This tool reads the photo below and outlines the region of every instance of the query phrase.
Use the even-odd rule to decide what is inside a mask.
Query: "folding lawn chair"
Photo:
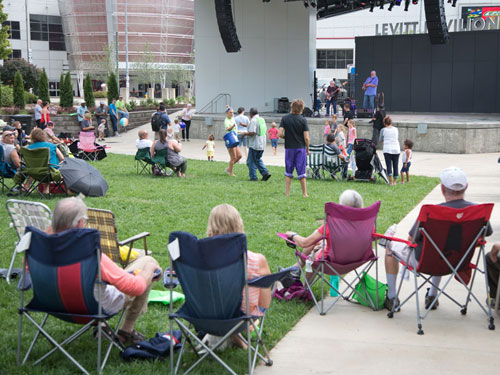
[[[2,193],[3,193],[5,189],[10,190],[10,187],[6,185],[5,180],[6,179],[12,179],[16,173],[16,169],[14,168],[8,163],[4,160],[4,154],[2,145],[0,145],[0,182],[2,189]]]
[[[24,237],[29,238],[25,247],[18,246],[18,252],[26,251],[23,272],[23,281],[28,265],[33,287],[33,298],[26,306],[24,302],[24,287],[20,287],[20,297],[17,357],[17,364],[20,364],[22,332],[22,323],[24,317],[36,327],[37,331],[22,362],[22,366],[26,363],[40,335],[44,336],[54,347],[33,364],[36,365],[53,353],[58,350],[63,354],[85,374],[90,374],[64,347],[74,341],[91,328],[97,325],[97,372],[101,374],[113,346],[123,350],[116,335],[123,313],[119,320],[116,330],[112,330],[107,320],[113,316],[105,314],[101,305],[101,288],[97,288],[97,301],[94,296],[94,285],[103,283],[101,279],[99,233],[93,229],[73,229],[57,234],[49,235],[33,227],[27,227],[26,232],[20,244],[25,243]],[[45,326],[50,315],[62,321],[82,325],[76,332],[59,343],[55,339],[47,330]],[[104,358],[101,362],[101,342],[103,336],[110,341]],[[40,324],[31,314],[40,312],[45,314]]]
[[[24,234],[26,226],[34,227],[42,231],[46,231],[51,225],[51,218],[52,214],[49,208],[44,204],[36,202],[9,199],[6,203],[6,207],[11,220],[11,226],[13,226],[16,231],[19,241]],[[14,250],[10,263],[8,275],[6,279],[10,283],[10,275],[15,261],[16,251]]]
[[[168,150],[167,149],[163,149],[163,150],[156,151],[155,156],[151,159],[153,164],[153,168],[157,168],[158,172],[159,173],[155,175],[164,176],[169,176],[173,175],[173,172],[171,168],[167,165],[166,158]]]
[[[14,181],[19,185],[25,196],[28,196],[36,190],[44,198],[50,198],[54,195],[61,192],[65,193],[66,191],[60,171],[54,167],[59,166],[49,163],[50,152],[48,148],[29,149],[25,147],[20,148],[21,162],[21,167],[17,172],[16,176],[14,176]],[[49,184],[49,192],[47,195],[40,191],[39,186],[42,184]],[[31,177],[31,182],[29,186],[25,188],[22,188],[22,184],[26,179]]]
[[[344,165],[347,165],[347,163],[343,162],[337,154],[330,147],[324,146],[323,167],[324,171],[328,174],[335,180],[339,179],[336,174],[343,171]],[[342,173],[340,173],[340,178],[342,181]]]
[[[151,169],[147,168],[150,166],[154,165],[153,161],[151,159],[150,152],[150,148],[146,147],[147,148],[142,148],[137,150],[135,157],[137,174],[139,175],[142,174],[151,174]]]
[[[318,179],[324,179],[323,173],[324,153],[324,145],[309,145],[309,154],[307,158],[307,167],[306,172],[307,178]]]
[[[99,152],[102,152],[103,148],[102,146],[96,146],[95,143],[96,138],[94,132],[79,132],[79,141],[77,145],[78,149],[78,157],[88,161],[94,161],[98,160]]]
[[[472,297],[487,316],[489,321],[488,329],[495,330],[494,322],[489,301],[486,309],[472,291],[475,277],[478,270],[478,265],[481,255],[483,259],[484,274],[486,286],[486,295],[488,295],[488,281],[484,248],[486,243],[484,239],[494,204],[481,204],[459,209],[436,205],[423,205],[418,217],[412,243],[401,239],[393,238],[387,239],[405,243],[409,246],[410,251],[407,259],[399,260],[404,267],[403,272],[410,271],[414,276],[414,282],[415,290],[398,306],[394,306],[387,316],[391,318],[412,296],[416,296],[418,334],[423,335],[422,322],[442,294],[460,307],[462,316],[467,313],[468,304]],[[422,316],[420,309],[418,292],[427,282],[432,285],[431,276],[448,276],[433,302]],[[467,289],[467,297],[464,304],[461,304],[447,293],[445,289],[453,278],[460,282]],[[422,242],[422,252],[416,268],[411,266],[410,258],[417,244],[414,240],[421,236]],[[479,250],[475,264],[471,263],[476,246]],[[423,281],[419,286],[416,277],[422,277]],[[397,291],[398,297],[402,284],[402,278]],[[384,238],[388,237],[377,235]]]
[[[189,373],[204,359],[210,356],[217,360],[230,374],[236,374],[214,351],[230,336],[246,331],[248,337],[244,341],[248,346],[248,373],[252,375],[258,358],[263,359],[266,365],[271,366],[272,362],[262,339],[262,329],[265,317],[247,315],[241,309],[243,299],[246,304],[246,311],[248,311],[248,286],[264,288],[269,287],[276,281],[288,276],[291,270],[287,269],[279,273],[247,281],[246,264],[246,235],[238,233],[221,235],[203,239],[199,239],[191,234],[183,232],[172,232],[169,237],[169,252],[172,266],[175,271],[185,296],[185,303],[175,314],[170,304],[170,332],[173,332],[174,321],[183,333],[182,345],[174,369],[174,347],[170,347],[171,374],[177,373],[188,342],[199,358],[184,374]],[[196,332],[191,332],[191,325],[196,331],[220,337],[219,341],[212,347],[207,346],[198,336]],[[204,354],[199,354],[195,348],[192,339],[204,349]],[[251,325],[256,335],[255,344],[249,333]],[[175,252],[175,247],[179,247],[178,258]],[[256,319],[260,319],[260,325],[256,324]],[[174,287],[170,284],[171,294]],[[186,320],[189,324],[185,324],[181,320]],[[263,355],[258,349],[262,349]]]
[[[131,256],[134,252],[139,253],[136,255],[141,256],[148,255],[147,242],[147,237],[151,234],[148,232],[143,232],[138,234],[123,241],[118,241],[117,231],[115,217],[112,211],[93,208],[88,208],[87,213],[88,218],[87,227],[97,229],[100,234],[100,240],[102,252],[112,259],[115,262],[120,264],[124,269],[132,261]],[[139,249],[133,248],[134,242],[139,240],[143,238],[144,249]],[[129,246],[125,260],[121,257],[120,246]]]
[[[381,306],[379,287],[384,285],[378,282],[377,248],[376,240],[373,236],[376,226],[376,220],[380,207],[379,201],[366,208],[355,208],[331,202],[325,203],[325,213],[324,228],[328,228],[331,249],[326,249],[326,235],[321,240],[321,257],[315,257],[311,265],[312,270],[310,276],[301,267],[301,273],[320,315],[325,315],[340,299],[349,300],[356,299],[361,303],[368,305],[374,310],[378,310]],[[374,264],[376,265],[375,291],[375,301],[371,298],[362,280]],[[337,295],[325,310],[325,300],[329,288],[335,291]],[[346,283],[346,287],[341,291],[339,286],[333,285],[330,280],[330,276],[335,276]],[[313,292],[311,287],[320,281],[321,294],[319,303]],[[309,259],[297,249],[295,253],[298,262],[306,263]],[[352,270],[355,274],[355,278],[351,281],[346,280],[344,276]],[[356,293],[356,287],[359,283],[361,290]],[[363,265],[361,272],[356,270]],[[295,244],[288,239],[290,243]]]

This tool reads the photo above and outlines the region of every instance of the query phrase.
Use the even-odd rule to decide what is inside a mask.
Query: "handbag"
[[[362,276],[360,281],[355,288],[355,291],[353,295],[353,299],[354,299],[362,305],[369,307],[372,307],[369,302],[371,301],[377,306],[377,310],[383,308],[387,285],[379,281],[378,284],[378,306],[376,301],[377,293],[377,280],[375,279],[365,272],[364,272]]]

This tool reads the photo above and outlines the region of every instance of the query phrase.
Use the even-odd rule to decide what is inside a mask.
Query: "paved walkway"
[[[500,356],[500,317],[497,316],[497,331],[488,331],[485,316],[479,308],[471,303],[467,316],[461,316],[457,307],[442,298],[439,308],[431,313],[423,322],[425,335],[417,336],[415,304],[412,300],[392,319],[386,318],[386,311],[374,312],[367,308],[346,302],[339,302],[336,307],[325,316],[320,316],[316,309],[312,309],[303,318],[276,346],[271,353],[274,363],[272,367],[258,366],[257,374],[363,374],[387,374],[391,373],[414,374],[498,374],[498,360]],[[488,250],[493,242],[500,242],[500,166],[497,154],[474,154],[462,155],[422,153],[414,152],[411,170],[415,175],[438,176],[441,170],[453,164],[464,169],[468,176],[469,186],[466,199],[477,202],[492,202],[496,204],[491,221],[494,233],[489,239]],[[109,139],[110,152],[129,154],[135,154],[135,140],[138,134],[136,129],[121,137]],[[200,149],[206,140],[193,140],[183,143],[183,156],[194,159],[205,159],[205,152]],[[420,209],[419,204],[398,225],[398,236],[405,237]],[[263,155],[265,163],[271,165],[284,165],[284,151],[281,144],[277,156],[273,156],[270,146]],[[216,142],[215,161],[227,161],[228,157],[223,142]],[[421,203],[438,203],[443,201],[438,185]],[[480,277],[476,280],[475,289],[481,301],[485,301],[484,278]],[[462,286],[453,280],[448,290],[456,296],[466,298]],[[413,284],[405,281],[402,294],[409,294]],[[383,261],[379,263],[381,278],[385,282]]]

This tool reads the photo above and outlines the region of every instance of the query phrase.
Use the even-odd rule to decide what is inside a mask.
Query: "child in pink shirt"
[[[278,130],[276,127],[276,123],[274,122],[273,121],[271,126],[272,126],[267,132],[268,135],[272,146],[274,155],[276,155],[277,151],[278,139]]]

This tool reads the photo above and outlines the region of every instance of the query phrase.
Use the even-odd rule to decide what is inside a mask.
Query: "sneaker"
[[[397,308],[400,304],[400,302],[399,298],[395,297],[391,299],[387,297],[386,297],[384,302],[384,306],[387,310],[392,311],[394,306],[394,308]]]
[[[430,288],[427,288],[427,290],[425,298],[425,308],[428,309],[436,298],[436,296],[430,296],[429,293]],[[439,305],[439,301],[437,299],[431,310],[436,310]]]
[[[266,181],[272,176],[270,175],[272,174],[268,173],[262,177],[262,181]]]

